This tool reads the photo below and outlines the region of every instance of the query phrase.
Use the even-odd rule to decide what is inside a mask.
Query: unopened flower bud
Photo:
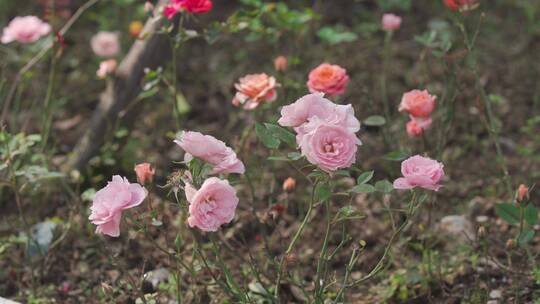
[[[529,190],[527,186],[523,184],[520,184],[517,191],[516,199],[518,203],[520,203],[529,198]]]
[[[296,180],[294,178],[290,177],[289,177],[284,181],[283,186],[283,190],[289,192],[295,189],[296,185]]]
[[[506,247],[508,248],[512,248],[514,245],[514,240],[512,239],[508,239],[506,242]]]
[[[144,185],[146,181],[152,182],[154,174],[155,174],[155,169],[153,169],[149,163],[142,163],[135,166],[134,170],[136,173],[138,182],[143,185]]]
[[[279,72],[283,72],[287,70],[288,65],[288,61],[287,57],[280,55],[282,56],[279,56],[274,59],[274,64],[275,70]]]

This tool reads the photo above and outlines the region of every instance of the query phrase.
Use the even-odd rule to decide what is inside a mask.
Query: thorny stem
[[[318,179],[313,185],[311,195],[309,206],[305,216],[299,228],[290,243],[287,249],[280,259],[274,296],[279,302],[279,288],[282,277],[283,269],[285,260],[293,250],[296,243],[298,239],[302,233],[311,215],[313,209],[315,197],[315,191],[319,181]]]

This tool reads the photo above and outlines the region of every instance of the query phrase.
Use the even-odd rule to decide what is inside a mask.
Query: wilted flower
[[[115,72],[117,67],[117,61],[114,59],[110,59],[101,62],[97,71],[96,74],[98,78],[103,79],[108,75],[109,75]]]
[[[93,203],[91,207],[91,214],[89,219],[93,224],[97,225],[96,233],[102,233],[117,238],[120,234],[120,224],[122,213],[125,209],[131,208],[137,206],[143,202],[147,195],[147,190],[137,183],[129,183],[127,178],[115,175],[107,185],[96,193],[93,199]]]
[[[203,231],[217,231],[221,225],[228,223],[234,218],[236,208],[238,204],[239,200],[236,194],[236,190],[231,186],[227,180],[221,180],[215,177],[211,177],[204,181],[199,190],[195,189],[191,184],[187,184],[185,188],[186,197],[189,203],[189,212],[188,223],[190,227],[196,227]]]
[[[115,32],[100,31],[91,38],[90,44],[91,42],[91,47],[95,54],[102,57],[114,57],[120,52],[119,34]]]
[[[239,79],[239,82],[235,84],[237,92],[231,103],[236,106],[243,105],[244,109],[250,110],[254,109],[264,102],[272,102],[277,98],[276,87],[279,86],[274,77],[268,75],[264,73],[259,74],[253,74],[247,75]]]
[[[187,131],[182,133],[181,137],[173,141],[182,148],[186,152],[185,159],[187,161],[191,160],[192,157],[196,157],[214,166],[210,174],[231,173],[236,173],[243,174],[245,170],[244,164],[238,159],[235,152],[223,142],[209,135],[204,135],[198,132]]]
[[[417,187],[424,188],[430,190],[438,191],[441,186],[439,183],[444,176],[443,164],[435,160],[417,155],[415,155],[403,161],[401,165],[401,170],[403,177],[396,179],[393,184],[394,188],[399,189],[411,189]]]
[[[134,171],[136,172],[138,182],[144,185],[147,181],[152,182],[154,174],[155,174],[155,169],[153,169],[149,163],[140,163],[142,164],[138,164],[134,167]]]
[[[331,96],[336,96],[341,95],[344,93],[349,82],[349,77],[345,69],[337,65],[332,65],[327,63],[323,63],[314,69],[309,73],[307,85],[311,93],[320,92],[325,93]]]
[[[281,55],[281,56],[276,57],[274,60],[274,66],[275,70],[279,72],[283,72],[287,69],[288,65],[288,61],[287,57]]]
[[[382,26],[383,30],[388,31],[394,31],[400,28],[402,20],[402,18],[396,15],[392,14],[384,14],[382,18]]]
[[[48,23],[44,22],[36,16],[25,16],[23,17],[16,17],[12,20],[10,22],[7,27],[4,28],[0,41],[1,43],[6,44],[15,41],[22,43],[31,43],[36,41],[42,37],[50,33],[51,27]]]
[[[429,117],[435,108],[435,104],[436,96],[430,95],[427,90],[419,91],[421,90],[413,90],[404,94],[400,103],[399,108],[399,112],[406,111],[411,115],[418,118],[424,118]]]

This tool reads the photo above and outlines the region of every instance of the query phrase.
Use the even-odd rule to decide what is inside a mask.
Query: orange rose
[[[231,103],[236,106],[243,105],[244,109],[252,110],[259,106],[260,103],[273,101],[277,98],[276,87],[280,85],[276,82],[275,78],[264,73],[259,74],[253,74],[247,75],[239,79],[239,82],[235,84],[237,92]]]
[[[337,65],[332,65],[327,63],[323,63],[309,73],[307,85],[311,93],[321,92],[333,96],[341,95],[344,93],[349,82],[349,77],[345,69]]]

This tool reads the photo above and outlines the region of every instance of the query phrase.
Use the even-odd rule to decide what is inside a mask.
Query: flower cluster
[[[407,133],[412,137],[417,137],[422,135],[425,129],[427,129],[432,123],[431,113],[435,110],[436,100],[436,96],[430,95],[427,90],[419,91],[421,90],[412,90],[412,91],[405,93],[402,98],[398,110],[401,112],[406,112],[409,114],[410,120],[407,124]]]
[[[330,172],[349,167],[354,163],[356,159],[357,145],[361,144],[360,140],[354,134],[360,130],[360,123],[354,115],[354,110],[350,104],[346,105],[338,105],[325,98],[323,93],[313,93],[302,97],[295,102],[282,108],[281,113],[281,117],[278,122],[282,126],[293,127],[297,134],[296,139],[297,143],[300,147],[302,154],[306,157],[308,161],[325,171]]]

